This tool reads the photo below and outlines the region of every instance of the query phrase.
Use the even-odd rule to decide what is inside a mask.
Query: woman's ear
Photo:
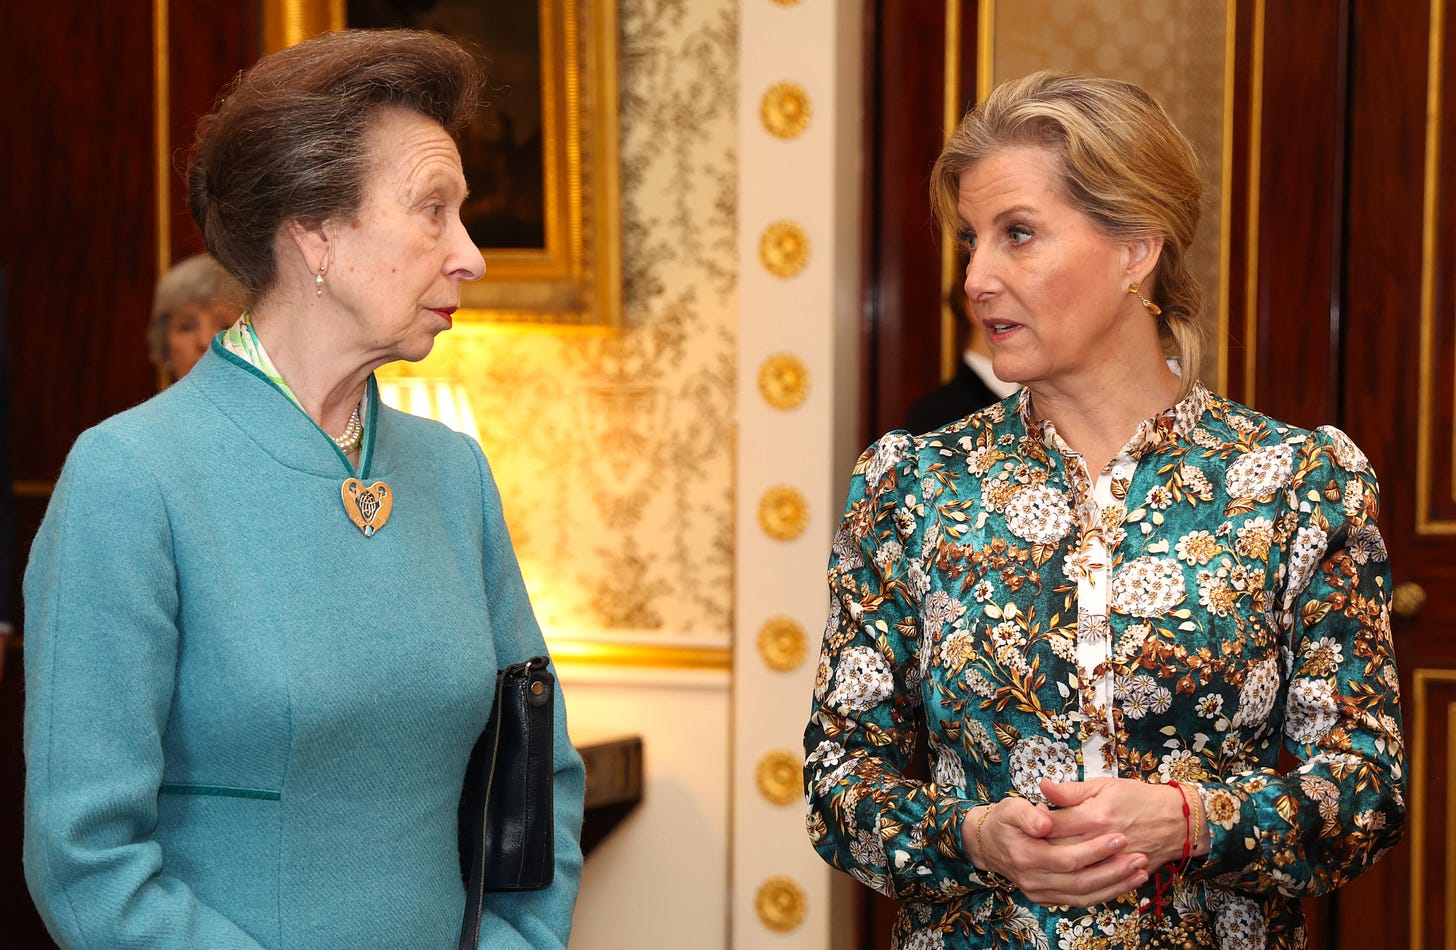
[[[1126,276],[1129,281],[1141,284],[1148,280],[1158,263],[1163,245],[1163,237],[1150,237],[1131,241],[1124,245],[1127,249],[1126,264]]]
[[[288,220],[284,226],[291,242],[301,256],[310,273],[325,273],[331,263],[332,245],[327,225],[322,222],[311,225],[307,225],[297,220]]]

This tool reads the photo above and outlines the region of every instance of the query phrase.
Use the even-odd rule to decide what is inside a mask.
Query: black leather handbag
[[[477,950],[485,892],[536,890],[550,886],[554,872],[553,788],[554,678],[544,655],[498,670],[494,705],[486,727],[476,743],[469,760],[459,808],[459,846],[462,878],[466,886],[466,904],[459,950]]]

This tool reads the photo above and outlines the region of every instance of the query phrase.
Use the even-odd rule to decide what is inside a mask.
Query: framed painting
[[[461,215],[487,263],[484,279],[462,286],[462,308],[456,319],[584,327],[613,327],[619,324],[621,306],[620,227],[618,194],[616,0],[264,0],[264,40],[270,51],[330,29],[396,27],[437,30],[455,38],[480,59],[486,78],[480,110],[460,137],[460,148],[470,193]]]

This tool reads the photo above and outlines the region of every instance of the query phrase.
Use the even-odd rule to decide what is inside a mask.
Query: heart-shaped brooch
[[[385,481],[377,481],[367,487],[356,478],[345,479],[341,487],[341,497],[348,517],[366,537],[370,537],[387,523],[392,510],[393,492]]]

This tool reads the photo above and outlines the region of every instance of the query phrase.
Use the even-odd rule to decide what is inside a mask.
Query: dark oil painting
[[[435,30],[453,37],[478,57],[487,74],[481,107],[470,125],[461,134],[460,149],[470,194],[461,216],[477,247],[499,249],[545,249],[545,208],[541,39],[543,27],[539,0],[347,0],[347,25],[360,28],[399,27]]]

